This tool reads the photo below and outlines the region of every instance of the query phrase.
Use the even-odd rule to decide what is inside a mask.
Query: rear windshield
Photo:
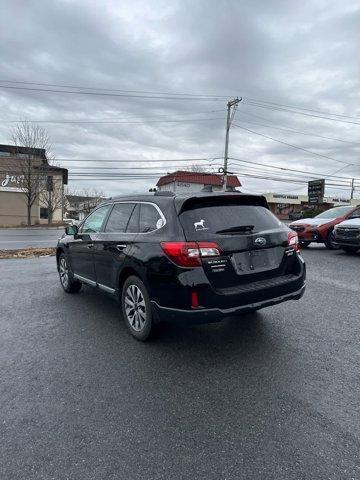
[[[197,208],[186,211],[180,214],[179,218],[188,239],[203,239],[207,237],[215,235],[239,235],[249,233],[255,233],[276,228],[283,225],[269,210],[262,206],[242,205],[216,205],[216,206]],[[233,232],[222,232],[229,229]]]

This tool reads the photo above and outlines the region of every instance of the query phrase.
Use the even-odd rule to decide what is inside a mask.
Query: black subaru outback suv
[[[100,205],[78,226],[68,226],[57,247],[57,265],[62,286],[67,293],[77,293],[85,283],[119,297],[124,319],[131,334],[140,340],[147,340],[154,324],[161,321],[212,322],[233,314],[252,311],[291,299],[300,299],[305,290],[305,264],[299,252],[297,234],[286,227],[270,212],[265,197],[238,193],[198,193],[191,195],[175,195],[167,192],[153,194],[111,198]]]

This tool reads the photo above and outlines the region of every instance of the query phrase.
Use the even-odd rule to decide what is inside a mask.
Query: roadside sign
[[[320,180],[316,180],[310,181],[308,183],[308,198],[309,204],[318,204],[323,203],[323,199],[325,191],[325,179],[318,179]]]

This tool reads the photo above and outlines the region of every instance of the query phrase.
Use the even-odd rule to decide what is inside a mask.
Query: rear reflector
[[[198,308],[199,306],[199,302],[198,295],[197,291],[192,291],[191,298],[191,307],[194,308]]]
[[[299,242],[297,233],[293,231],[289,231],[291,232],[288,232],[288,245],[291,247],[296,251],[300,251],[300,244]]]
[[[212,242],[161,242],[161,246],[165,254],[177,265],[185,267],[194,267],[201,266],[201,258],[208,257],[212,257],[221,255],[221,250],[217,244]]]

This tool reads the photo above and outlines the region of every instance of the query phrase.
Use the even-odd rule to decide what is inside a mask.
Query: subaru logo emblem
[[[266,239],[263,237],[259,237],[255,239],[254,243],[258,246],[262,246],[266,245]]]

